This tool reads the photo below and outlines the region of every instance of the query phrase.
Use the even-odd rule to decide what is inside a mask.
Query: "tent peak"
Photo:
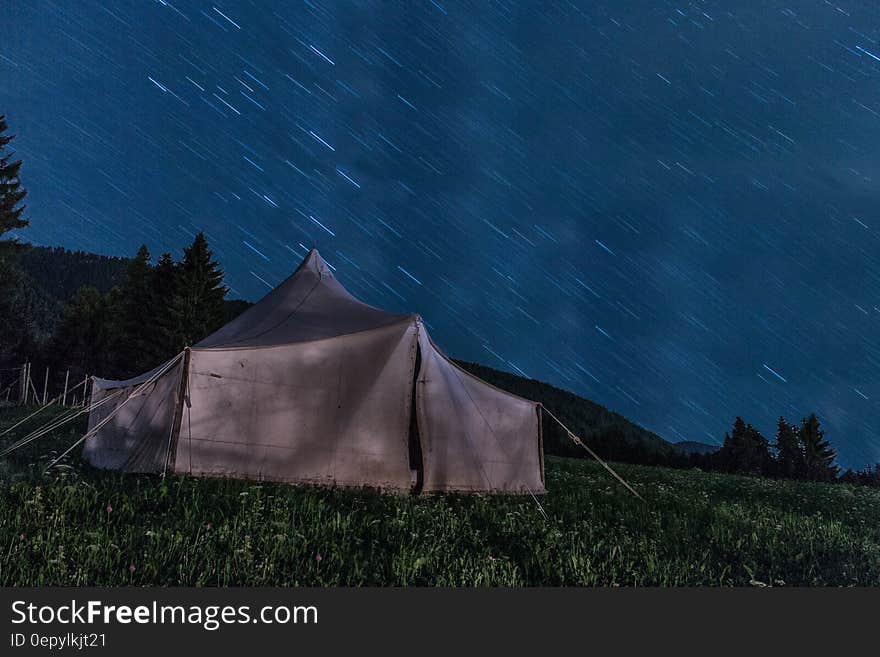
[[[333,275],[328,265],[316,248],[311,248],[297,270],[307,268],[322,275],[328,274]]]

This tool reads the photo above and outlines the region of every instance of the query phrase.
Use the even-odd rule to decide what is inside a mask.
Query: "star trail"
[[[32,221],[24,240],[117,255],[132,255],[140,244],[177,255],[198,230],[205,230],[235,296],[256,300],[290,273],[310,247],[316,246],[350,291],[377,307],[422,313],[436,341],[450,354],[553,383],[595,400],[670,439],[719,443],[737,414],[771,436],[779,414],[794,420],[817,411],[845,466],[880,462],[880,345],[880,218],[877,213],[880,125],[880,18],[870,2],[449,2],[200,2],[192,0],[6,0],[6,36],[0,43],[0,107],[14,132]]]

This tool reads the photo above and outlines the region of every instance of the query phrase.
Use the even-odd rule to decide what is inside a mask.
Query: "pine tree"
[[[737,417],[731,433],[725,435],[724,444],[717,454],[717,459],[721,468],[729,472],[747,474],[768,474],[772,469],[772,458],[767,440],[756,428],[746,424],[741,417]]]
[[[863,485],[859,474],[850,469],[848,469],[840,476],[839,481],[840,483],[854,485]]]
[[[0,367],[19,366],[24,359],[36,358],[51,336],[51,330],[57,319],[57,302],[48,294],[25,272],[19,267],[15,257],[7,258],[0,256]]]
[[[224,298],[228,289],[222,284],[224,274],[212,257],[206,238],[203,233],[199,232],[190,246],[184,249],[184,257],[177,270],[176,294],[173,303],[173,316],[177,324],[177,334],[174,346],[178,350],[198,342],[222,326],[224,319]]]
[[[155,366],[174,356],[178,351],[176,341],[180,331],[174,311],[174,298],[177,293],[177,266],[170,253],[163,253],[153,270],[150,285],[150,308],[152,315],[152,320],[146,328],[147,351],[150,362]]]
[[[805,474],[804,454],[799,440],[797,427],[790,425],[783,417],[779,417],[777,427],[775,447],[776,455],[777,475],[784,478],[802,478]]]
[[[153,320],[151,287],[152,271],[150,264],[151,255],[146,245],[142,245],[133,259],[128,262],[125,279],[120,287],[116,305],[114,309],[118,322],[114,336],[113,351],[119,365],[127,375],[135,375],[158,364],[149,361],[147,333]]]
[[[809,418],[803,419],[799,434],[800,441],[804,456],[805,474],[807,479],[815,481],[833,481],[836,477],[839,469],[834,463],[836,456],[835,450],[830,446],[830,442],[824,439],[824,432],[817,417],[814,412]]]
[[[0,115],[0,236],[11,230],[22,228],[28,225],[28,220],[22,216],[26,207],[20,204],[28,192],[21,186],[19,175],[22,160],[12,161],[13,152],[5,152],[7,145],[14,139],[15,135],[3,135],[8,127],[4,115]]]
[[[28,283],[16,261],[20,251],[15,240],[0,241],[0,362],[6,365],[8,359],[16,359],[32,351],[38,337],[32,326],[38,320],[31,307],[35,301],[34,291],[28,289]],[[27,193],[21,186],[19,175],[21,161],[12,161],[13,153],[6,150],[6,146],[14,139],[14,135],[4,135],[8,127],[4,116],[0,114],[0,238],[9,231],[27,226],[29,222],[22,217],[25,207],[19,205]]]
[[[56,365],[63,369],[71,369],[76,377],[89,373],[98,373],[104,376],[112,376],[114,365],[111,361],[110,338],[109,328],[111,324],[109,315],[108,298],[93,287],[81,287],[65,308],[63,317],[52,340],[52,352]]]
[[[747,449],[748,459],[745,471],[752,474],[767,475],[771,474],[773,469],[773,459],[771,454],[769,441],[755,428],[751,425],[747,425]]]

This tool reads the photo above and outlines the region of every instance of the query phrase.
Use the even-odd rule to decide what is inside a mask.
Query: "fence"
[[[32,362],[25,362],[22,366],[0,370],[0,405],[17,405],[34,404],[38,405],[85,406],[88,400],[89,376],[87,375],[81,380],[71,380],[71,370],[62,371],[54,370],[47,366],[34,373]]]

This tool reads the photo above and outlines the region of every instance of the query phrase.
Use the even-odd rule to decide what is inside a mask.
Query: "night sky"
[[[772,437],[780,413],[795,421],[816,410],[845,466],[880,461],[880,249],[878,198],[880,123],[880,13],[876,2],[771,1],[685,2],[389,2],[129,0],[3,0],[0,48],[0,107],[17,139],[32,226],[20,236],[35,243],[129,256],[142,244],[177,255],[198,230],[205,230],[236,296],[256,300],[290,273],[314,245],[353,294],[381,308],[422,313],[436,342],[451,355],[545,380],[597,401],[673,441],[685,439],[717,443],[738,414]]]

